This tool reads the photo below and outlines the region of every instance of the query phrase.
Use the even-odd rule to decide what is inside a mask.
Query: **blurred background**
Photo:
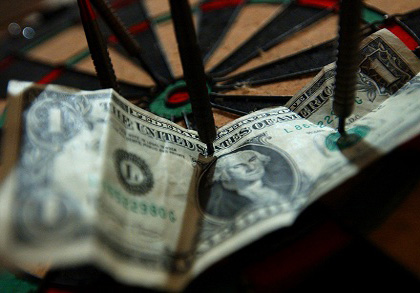
[[[12,34],[16,33],[18,28],[14,25],[10,26],[10,24],[14,23],[18,24],[22,31],[26,27],[30,27],[40,21],[42,21],[41,17],[40,10],[46,11],[50,10],[51,12],[64,6],[69,5],[76,2],[75,0],[15,0],[11,1],[7,0],[0,0],[0,10],[1,14],[0,19],[0,37],[5,35],[10,28],[11,35]]]

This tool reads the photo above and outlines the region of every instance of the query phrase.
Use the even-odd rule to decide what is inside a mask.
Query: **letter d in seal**
[[[137,156],[131,153],[129,153],[120,149],[115,151],[114,155],[115,161],[115,165],[119,180],[122,185],[129,193],[137,195],[143,195],[150,191],[154,184],[153,175],[149,167],[144,160]]]

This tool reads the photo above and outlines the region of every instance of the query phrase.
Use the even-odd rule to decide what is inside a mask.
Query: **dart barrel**
[[[187,0],[171,0],[169,1],[174,24],[175,32],[178,44],[185,80],[189,94],[193,113],[196,123],[200,140],[207,144],[209,154],[211,155],[214,151],[212,144],[216,136],[216,130],[207,88],[206,77],[200,49],[198,45],[197,39],[191,14],[191,9]]]
[[[334,112],[338,117],[343,118],[350,116],[353,111],[357,79],[357,72],[360,60],[359,53],[359,47],[361,36],[360,28],[361,22],[362,0],[342,0],[340,6],[339,34],[338,47],[338,55],[336,73],[335,93],[333,107]]]

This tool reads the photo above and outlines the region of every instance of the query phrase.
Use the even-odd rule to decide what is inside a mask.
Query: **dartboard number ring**
[[[145,161],[139,157],[132,153],[129,153],[123,150],[117,150],[115,153],[115,165],[118,176],[120,182],[127,191],[132,194],[139,195],[143,195],[151,190],[154,184],[153,175],[149,167]]]

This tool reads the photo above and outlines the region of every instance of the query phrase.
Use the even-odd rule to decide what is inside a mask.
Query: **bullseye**
[[[162,92],[159,93],[149,106],[149,110],[153,113],[161,117],[173,120],[183,117],[184,115],[188,115],[192,113],[189,94],[187,90],[186,84],[184,80],[179,80],[165,88]],[[207,85],[209,93],[211,90],[210,85]]]
[[[189,95],[186,89],[184,88],[179,88],[181,89],[176,89],[176,90],[172,92],[167,96],[166,105],[167,106],[171,108],[178,107],[182,106],[188,103],[189,103]]]
[[[184,80],[179,80],[174,83],[170,85],[165,89],[154,99],[150,105],[150,111],[162,117],[169,119],[176,119],[192,113],[191,104],[190,105],[189,95],[186,88],[186,84]]]

